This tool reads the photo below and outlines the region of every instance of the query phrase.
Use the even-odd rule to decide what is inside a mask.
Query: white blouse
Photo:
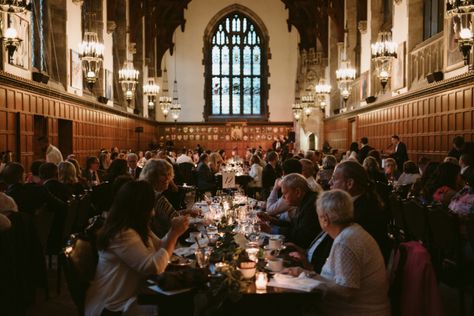
[[[161,242],[159,238],[151,232],[149,238],[149,247],[145,246],[137,232],[131,228],[123,231],[112,239],[107,250],[99,251],[99,258],[94,279],[86,293],[85,308],[85,316],[99,316],[104,308],[113,311],[124,311],[124,315],[150,315],[137,305],[135,301],[141,287],[148,276],[160,273],[164,271],[169,261],[169,256],[166,250],[161,247]]]
[[[254,163],[251,167],[250,171],[249,172],[249,176],[253,178],[253,181],[249,183],[249,186],[252,187],[257,187],[261,188],[262,186],[262,178],[263,168],[261,165]]]

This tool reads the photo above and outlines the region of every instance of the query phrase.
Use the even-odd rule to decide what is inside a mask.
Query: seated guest
[[[251,167],[249,172],[249,176],[253,179],[249,182],[248,187],[253,189],[253,191],[257,190],[261,190],[262,186],[262,178],[263,168],[260,164],[260,159],[257,155],[253,155],[250,161],[251,163]]]
[[[430,161],[429,159],[425,157],[420,157],[418,161],[418,167],[419,173],[422,177],[424,173],[428,164]]]
[[[321,155],[319,151],[309,150],[308,150],[303,158],[308,159],[314,164],[315,168],[319,169],[320,159],[321,161]]]
[[[99,171],[99,161],[97,157],[91,156],[86,158],[86,167],[83,171],[82,177],[84,178],[90,188],[91,187],[100,184],[102,179],[101,180],[101,175],[102,175]]]
[[[29,172],[26,178],[25,183],[33,183],[41,185],[41,180],[39,176],[39,167],[47,161],[44,160],[36,160],[32,162],[30,166],[30,174]]]
[[[322,165],[322,169],[318,171],[317,175],[316,176],[316,181],[320,184],[324,191],[329,189],[329,182],[332,176],[335,167],[337,163],[337,160],[335,156],[331,155],[328,155],[323,158]]]
[[[126,315],[154,315],[156,311],[151,307],[137,304],[136,298],[147,277],[164,271],[174,250],[178,237],[188,229],[188,220],[185,216],[173,219],[169,232],[160,240],[150,229],[150,223],[153,216],[154,192],[150,184],[144,181],[132,181],[124,185],[117,194],[103,227],[99,230],[97,238],[97,247],[99,251],[99,258],[94,279],[87,291],[85,303],[85,315],[90,316],[103,315],[104,312],[122,312]]]
[[[393,183],[397,181],[397,180],[400,175],[395,159],[391,158],[386,158],[384,161],[384,172],[386,176],[389,183]]]
[[[163,237],[171,226],[172,218],[173,218],[179,215],[178,213],[172,205],[163,194],[167,189],[174,176],[174,173],[172,165],[164,159],[150,159],[143,169],[139,179],[149,182],[155,191],[154,214],[152,224],[152,231],[159,237]]]
[[[316,218],[315,207],[315,202],[317,194],[309,189],[306,179],[300,174],[292,173],[287,175],[282,179],[281,184],[282,195],[288,205],[297,207],[295,219],[289,224],[288,230],[285,234],[286,240],[293,243],[302,248],[307,248],[321,230]],[[283,223],[281,224],[288,225]]]
[[[138,154],[138,161],[137,166],[141,168],[143,168],[147,160],[147,158],[145,156],[143,151],[139,151]]]
[[[128,171],[129,171],[128,164],[127,160],[123,159],[115,159],[110,165],[108,170],[107,175],[105,178],[109,183],[113,183],[116,178],[123,175],[130,175]]]
[[[82,174],[83,174],[80,166],[78,161],[76,159],[72,158],[68,158],[67,161],[73,164],[75,168],[76,173],[76,177],[79,183],[84,187],[88,186],[87,185],[87,181],[83,178]]]
[[[317,315],[375,315],[379,316],[390,315],[390,308],[388,296],[388,282],[383,257],[373,237],[364,230],[361,226],[354,222],[354,216],[351,196],[342,190],[332,190],[321,194],[317,201],[317,215],[321,227],[334,241],[329,256],[322,269],[321,274],[313,277],[322,281],[321,287],[325,292],[325,297],[317,307]],[[283,271],[297,276],[302,272],[302,268],[291,268]]]
[[[375,158],[377,161],[380,167],[382,167],[382,158],[381,153],[377,150],[374,149],[370,150],[367,156],[370,157],[368,156]]]
[[[471,168],[462,174],[462,179],[463,178],[465,182],[465,186],[458,192],[454,196],[451,200],[449,204],[449,210],[463,219],[467,219],[474,214],[474,170]]]
[[[70,196],[75,195],[79,195],[83,193],[84,189],[83,185],[78,182],[76,170],[74,165],[70,162],[66,160],[58,164],[58,178],[59,182],[65,185],[68,192]]]
[[[380,166],[375,158],[371,156],[367,156],[364,160],[362,165],[367,172],[368,175],[370,179],[371,180],[376,183],[379,182],[385,184],[387,184],[387,179],[384,172],[381,171]]]
[[[11,225],[11,223],[8,217],[8,215],[12,213],[13,212],[18,212],[18,208],[14,200],[9,196],[2,192],[0,192],[0,232],[10,229]]]
[[[461,136],[455,136],[453,140],[453,146],[451,150],[449,152],[447,156],[455,157],[455,158],[459,159],[462,154],[469,154],[474,157],[474,143],[472,142],[465,142],[464,138]]]
[[[361,225],[377,242],[383,255],[387,260],[390,250],[390,244],[387,235],[388,214],[384,205],[381,199],[375,191],[373,184],[369,180],[367,173],[363,167],[357,161],[344,161],[337,166],[330,181],[331,189],[340,189],[345,191],[351,195],[353,199],[354,209],[354,218],[355,222]]]
[[[457,158],[448,156],[444,158],[443,162],[447,162],[451,163],[455,165],[459,165],[459,160]]]
[[[188,155],[188,150],[185,148],[183,148],[181,153],[182,154],[177,157],[176,162],[178,165],[182,163],[189,163],[194,165],[194,163],[192,157]]]
[[[64,183],[59,182],[58,177],[58,167],[55,163],[47,162],[40,166],[39,174],[41,179],[43,183],[44,188],[53,196],[57,198],[66,203],[71,197],[70,192]]]
[[[319,193],[323,191],[322,187],[318,184],[314,176],[316,175],[315,165],[311,160],[307,159],[300,159],[299,162],[301,163],[302,167],[302,174],[306,179],[308,183],[309,188],[314,192],[315,192]]]
[[[347,160],[348,159],[350,159],[358,161],[358,151],[359,153],[358,143],[356,142],[352,142],[349,149],[346,153],[344,158]]]
[[[400,176],[397,181],[396,187],[398,187],[410,185],[414,184],[421,176],[418,172],[418,168],[414,162],[410,160],[409,160],[405,162],[404,163],[403,168],[403,172]]]
[[[266,214],[273,216],[282,214],[286,212],[287,214],[285,219],[289,220],[295,216],[296,207],[293,207],[287,203],[287,201],[283,198],[281,190],[281,178],[275,180],[275,184],[267,200],[266,205]],[[302,170],[302,164],[297,160],[292,158],[284,161],[282,168],[283,170],[283,176],[294,173],[301,174]]]
[[[443,205],[448,206],[451,200],[456,193],[463,185],[463,181],[460,175],[460,169],[459,165],[456,165],[449,162],[445,162],[440,164],[434,173],[433,178],[428,182],[423,190],[424,196],[428,202],[440,203]]]
[[[142,171],[142,168],[138,167],[138,156],[134,153],[129,153],[127,156],[127,158],[128,172],[133,179],[138,179],[141,171]]]
[[[100,170],[104,173],[106,172],[110,165],[111,161],[111,153],[106,150],[102,150],[99,155],[99,170]]]
[[[212,173],[214,174],[219,172],[220,170],[221,165],[224,164],[224,161],[223,161],[221,156],[216,152],[214,152],[209,155],[209,167]]]
[[[7,185],[7,189],[5,193],[13,198],[18,206],[18,211],[33,214],[37,210],[45,205],[48,199],[48,195],[43,186],[38,185],[34,183],[25,184],[23,183],[24,175],[24,169],[22,165],[15,162],[13,162],[6,165],[2,173],[4,180]]]
[[[216,186],[212,172],[208,165],[209,161],[209,157],[207,153],[202,153],[199,159],[199,162],[196,169],[197,185],[198,189],[202,192],[208,191],[215,192],[216,190]]]
[[[425,168],[421,176],[412,186],[410,193],[411,196],[417,197],[424,203],[426,203],[432,199],[430,197],[429,199],[425,198],[425,193],[427,184],[431,181],[434,176],[437,169],[440,163],[436,162],[430,161]]]
[[[267,163],[264,167],[262,173],[262,194],[264,199],[268,198],[272,190],[276,180],[279,176],[278,159],[278,154],[274,151],[268,151],[266,157]]]

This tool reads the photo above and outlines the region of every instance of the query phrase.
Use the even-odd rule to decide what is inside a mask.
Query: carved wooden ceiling
[[[289,13],[289,17],[287,21],[289,31],[293,25],[298,31],[300,35],[300,49],[305,49],[314,48],[318,51],[322,51],[327,57],[328,47],[328,16],[335,22],[338,36],[338,41],[343,41],[344,31],[344,0],[281,0],[285,5]],[[156,38],[156,54],[158,69],[165,52],[169,49],[172,55],[174,46],[173,39],[173,33],[179,25],[183,31],[185,24],[184,11],[191,0],[144,0],[143,13],[145,17],[145,34],[147,43],[154,43],[154,38]],[[322,47],[317,47],[318,41]],[[150,49],[146,49],[147,54]]]

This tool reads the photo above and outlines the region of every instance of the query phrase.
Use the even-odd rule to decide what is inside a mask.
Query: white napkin
[[[276,273],[270,281],[269,280],[268,286],[278,287],[291,289],[298,290],[306,292],[310,292],[316,288],[323,286],[323,282],[307,277],[305,273],[301,273],[298,277],[295,277],[288,275]]]
[[[182,257],[186,257],[191,255],[195,253],[195,252],[198,247],[197,243],[195,243],[188,247],[175,248],[174,253],[175,254]],[[199,239],[199,244],[200,242],[201,247],[207,247],[207,246],[209,242],[207,238],[201,238],[203,239]]]

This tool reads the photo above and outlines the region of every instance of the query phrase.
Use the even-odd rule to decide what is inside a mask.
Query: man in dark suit
[[[345,191],[353,197],[354,213],[354,218],[355,222],[362,226],[376,241],[385,259],[387,259],[390,251],[390,243],[387,234],[387,227],[389,216],[386,208],[382,203],[380,198],[374,190],[374,188],[369,186],[369,180],[366,170],[357,162],[348,160],[339,164],[334,171],[333,176],[330,182],[331,189],[340,189]]]
[[[270,193],[273,188],[275,181],[279,176],[278,171],[278,154],[274,151],[269,151],[267,154],[267,163],[263,169],[262,174],[262,189],[263,199],[267,199]]]
[[[394,152],[390,155],[397,163],[398,170],[403,170],[403,166],[404,162],[408,160],[408,157],[406,145],[400,141],[400,139],[398,135],[393,135],[391,139],[392,144],[394,147]]]
[[[372,147],[368,145],[368,138],[366,137],[362,137],[360,141],[361,145],[361,147],[357,155],[357,157],[358,161],[362,164],[364,160],[367,156],[369,152],[373,149]]]
[[[138,160],[138,156],[134,153],[129,153],[127,157],[128,171],[128,172],[132,178],[137,179],[139,178],[142,168],[141,168],[137,166]]]

